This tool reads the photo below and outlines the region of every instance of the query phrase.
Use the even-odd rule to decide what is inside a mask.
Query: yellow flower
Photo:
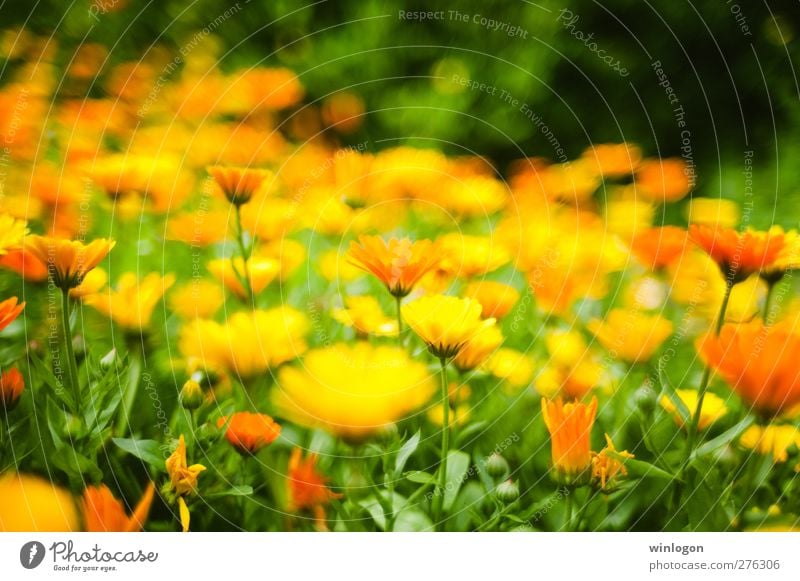
[[[597,167],[596,172],[601,176],[614,178],[631,175],[641,161],[642,157],[641,149],[635,145],[627,143],[600,144],[592,145],[583,152],[582,158],[595,163]]]
[[[290,307],[279,307],[272,309],[233,313],[224,323],[203,319],[196,319],[186,323],[180,334],[179,346],[183,356],[196,358],[211,368],[217,368],[248,378],[264,372],[300,355],[308,348],[304,338],[309,326],[307,318],[300,312]]]
[[[20,248],[24,239],[27,234],[28,230],[26,222],[15,218],[7,214],[0,214],[0,256],[5,255],[8,250],[14,250]]]
[[[462,371],[466,371],[474,369],[486,361],[498,348],[502,343],[504,338],[500,330],[495,323],[488,326],[483,326],[479,332],[468,341],[453,359],[455,366]]]
[[[70,289],[69,293],[70,297],[77,299],[91,296],[100,292],[106,285],[108,281],[108,274],[102,267],[97,267],[86,274],[82,282],[77,286]]]
[[[510,261],[510,256],[506,248],[502,246],[496,238],[485,236],[469,236],[455,232],[442,236],[439,240],[443,253],[443,267],[455,275],[467,279],[482,276],[497,269]]]
[[[460,426],[465,424],[469,421],[471,414],[471,410],[469,405],[464,404],[455,406],[455,409],[451,404],[449,411],[448,422],[450,426],[456,425]],[[440,403],[429,408],[426,414],[429,421],[437,426],[441,427],[443,423],[444,410],[443,405]]]
[[[86,245],[79,241],[73,241],[57,238],[30,235],[25,238],[25,244],[32,254],[48,266],[49,271],[55,285],[61,288],[71,288],[80,285],[87,273],[97,266],[105,257],[115,245],[114,241],[106,239],[96,239]]]
[[[462,348],[485,328],[496,324],[494,319],[481,320],[481,306],[476,300],[440,295],[424,296],[402,306],[402,316],[415,333],[426,343],[431,354],[439,358],[448,359],[458,354]]]
[[[153,311],[167,289],[171,287],[176,277],[171,272],[162,277],[159,273],[150,273],[140,281],[135,273],[128,273],[122,274],[115,289],[109,288],[107,292],[102,292],[88,296],[83,300],[100,312],[110,317],[117,324],[127,330],[140,330],[149,326]]]
[[[687,208],[687,218],[690,224],[703,224],[716,227],[725,228],[733,228],[738,224],[740,217],[740,212],[738,204],[734,201],[722,198],[700,198],[694,197],[690,202]]]
[[[349,282],[354,280],[363,275],[363,271],[357,267],[348,262],[346,256],[340,253],[336,250],[328,250],[320,255],[317,266],[320,273],[328,282]]]
[[[292,239],[286,238],[282,238],[260,246],[257,251],[257,255],[261,257],[277,260],[280,266],[279,279],[284,282],[294,273],[297,268],[306,263],[306,257],[307,253],[306,248],[302,243]]]
[[[597,399],[593,397],[589,405],[578,402],[566,403],[561,400],[550,401],[542,398],[542,412],[545,424],[551,436],[552,460],[557,479],[566,483],[573,483],[581,481],[592,464],[591,441],[591,431],[596,417]]]
[[[8,473],[0,477],[0,532],[68,532],[80,530],[80,518],[75,501],[68,491],[40,477],[29,475]]]
[[[484,365],[483,368],[496,377],[505,380],[512,388],[519,388],[527,386],[530,382],[534,371],[532,359],[527,354],[508,348],[500,348],[492,355]]]
[[[261,189],[264,184],[272,175],[269,171],[249,168],[213,166],[206,169],[222,190],[229,202],[238,206],[247,203]]]
[[[451,213],[458,217],[486,217],[502,209],[506,204],[508,198],[507,189],[504,183],[492,177],[477,175],[468,177],[447,180],[443,187],[429,190],[430,201],[439,204]]]
[[[628,244],[638,236],[650,229],[653,219],[655,209],[652,205],[637,198],[632,199],[617,199],[608,201],[605,208],[605,218],[608,231],[619,236],[624,243]]]
[[[634,455],[626,451],[617,451],[609,435],[605,433],[606,446],[601,452],[594,454],[592,458],[592,478],[599,483],[601,489],[606,489],[608,484],[613,483],[618,476],[627,476],[627,471],[622,461],[615,457],[615,455],[628,459],[634,458]]]
[[[194,212],[184,212],[171,217],[168,222],[167,239],[182,241],[194,247],[203,247],[226,239],[229,227],[230,211],[213,209]]]
[[[346,308],[333,310],[333,317],[345,326],[354,328],[358,336],[365,337],[369,335],[384,336],[397,336],[397,321],[385,315],[378,301],[374,297],[367,295],[365,296],[352,296],[345,299]]]
[[[704,395],[703,403],[698,423],[698,429],[703,430],[724,416],[728,411],[725,401],[714,393],[709,392]],[[692,417],[697,409],[698,391],[690,389],[676,389],[675,393],[689,411]],[[663,396],[660,402],[662,407],[673,416],[678,425],[684,427],[684,423],[675,405],[669,397]]]
[[[178,497],[179,509],[183,532],[189,532],[190,514],[184,497],[196,493],[199,474],[207,469],[203,464],[194,464],[189,466],[187,461],[185,441],[181,433],[177,446],[173,452],[166,460],[166,469],[170,479],[169,485],[171,489]]]
[[[744,447],[763,455],[771,455],[775,462],[787,462],[789,449],[800,448],[800,429],[791,425],[780,425],[770,424],[765,426],[754,425],[748,428],[742,435],[739,443]]]
[[[485,318],[495,318],[500,319],[506,316],[518,302],[520,297],[519,293],[514,287],[498,282],[481,280],[472,282],[468,285],[465,291],[465,296],[476,300],[482,305],[482,316]]]
[[[551,331],[545,335],[545,345],[550,357],[545,367],[538,375],[535,382],[536,389],[542,396],[550,398],[561,395],[569,399],[580,399],[596,387],[603,387],[604,367],[589,348],[583,336],[580,332],[571,329]]]
[[[670,158],[668,159],[653,159],[642,162],[636,172],[635,179],[638,194],[646,199],[661,203],[678,201],[684,197],[691,191],[693,183],[691,170],[682,158]]]
[[[280,198],[269,198],[262,201],[250,203],[242,208],[242,224],[247,231],[252,232],[260,241],[271,241],[278,240],[292,233],[295,229],[295,219],[298,208],[295,202]]]
[[[278,389],[273,392],[274,403],[283,414],[297,422],[309,426],[320,426],[337,435],[354,440],[365,438],[386,425],[402,419],[425,403],[436,388],[437,382],[425,365],[411,359],[405,350],[388,346],[373,346],[363,341],[352,344],[339,343],[330,347],[310,351],[303,359],[302,365],[281,368],[278,375]]]
[[[266,288],[280,273],[280,264],[276,259],[252,255],[246,262],[240,257],[225,259],[216,259],[209,262],[207,267],[210,273],[221,282],[223,286],[241,298],[245,299],[248,295],[239,277],[246,273],[252,293],[256,295]]]
[[[224,301],[224,294],[217,284],[205,279],[194,278],[192,281],[175,288],[170,295],[170,306],[172,310],[184,319],[209,318],[213,316]]]
[[[407,296],[421,278],[436,267],[440,260],[440,251],[437,245],[428,240],[412,241],[407,238],[399,239],[393,238],[386,242],[381,237],[361,235],[359,243],[351,242],[347,260],[353,265],[373,275],[384,284],[393,296],[402,297]]]
[[[587,326],[590,330],[613,357],[629,362],[643,362],[649,360],[666,339],[672,334],[673,326],[671,322],[657,315],[648,315],[637,310],[613,309],[604,321],[592,320]]]

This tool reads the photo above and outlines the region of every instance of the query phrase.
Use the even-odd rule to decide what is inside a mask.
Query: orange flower
[[[137,532],[141,530],[147,518],[154,496],[155,486],[151,481],[131,515],[126,515],[126,509],[122,502],[114,497],[110,489],[105,485],[87,487],[83,493],[82,508],[83,519],[86,532]]]
[[[641,161],[641,152],[640,148],[634,145],[626,143],[618,144],[600,144],[594,145],[586,149],[582,154],[582,158],[596,164],[598,173],[603,176],[608,177],[623,177],[631,174]]]
[[[25,302],[19,303],[17,297],[12,297],[1,302],[0,303],[0,332],[17,318],[24,308],[25,306]]]
[[[578,402],[565,403],[560,399],[549,401],[545,398],[542,399],[542,411],[544,420],[551,437],[553,467],[556,472],[558,479],[570,484],[582,480],[592,463],[592,456],[590,438],[593,425],[595,420],[597,407],[597,399],[593,397],[589,405]]]
[[[785,237],[782,230],[758,231],[748,229],[741,233],[731,228],[715,227],[692,224],[689,230],[692,240],[712,258],[719,266],[723,276],[731,277],[733,283],[741,282],[752,274],[771,267],[780,257],[785,245]]]
[[[59,288],[71,288],[79,285],[87,273],[97,266],[105,257],[115,245],[114,241],[102,238],[94,240],[86,245],[79,241],[72,241],[59,238],[31,235],[25,238],[27,247],[34,256],[47,265],[54,282]]]
[[[361,235],[358,242],[351,242],[348,254],[348,262],[378,278],[395,297],[403,297],[408,295],[419,280],[438,265],[441,258],[439,247],[429,240],[412,241],[408,238],[399,239],[393,238],[386,242],[381,237]]]
[[[512,286],[499,282],[482,280],[470,283],[465,290],[465,296],[476,300],[481,304],[482,308],[481,316],[484,318],[492,318],[499,319],[507,315],[517,303],[520,297],[519,292]]]
[[[334,499],[341,498],[341,494],[334,493],[326,486],[327,478],[316,470],[318,458],[317,454],[311,453],[303,460],[301,448],[295,448],[292,452],[289,463],[288,472],[289,511],[296,512],[303,510],[312,510],[317,527],[323,530],[327,528],[325,522],[326,518],[324,506]]]
[[[606,447],[598,453],[593,455],[592,462],[592,478],[599,483],[601,489],[605,489],[609,483],[613,483],[617,476],[627,476],[627,470],[622,462],[614,455],[627,459],[631,459],[635,456],[626,451],[617,451],[609,435],[605,433]]]
[[[687,232],[682,228],[674,226],[664,226],[651,228],[634,235],[631,245],[631,250],[642,265],[651,270],[658,270],[671,265],[679,258],[687,248],[688,240]]]
[[[227,425],[225,436],[229,443],[239,452],[243,454],[247,453],[254,454],[278,438],[282,428],[269,416],[265,414],[245,412],[234,413],[230,418],[223,417],[217,421],[218,428]]]
[[[800,332],[787,321],[767,327],[760,319],[740,325],[725,324],[718,337],[711,333],[697,341],[698,350],[705,361],[750,405],[763,415],[774,416],[800,403],[800,368],[797,364],[797,355],[800,351]]]
[[[196,489],[199,474],[207,468],[200,464],[195,464],[188,467],[186,452],[186,447],[183,435],[181,433],[178,444],[172,454],[166,460],[166,467],[170,480],[171,485],[175,493],[182,496],[194,493]]]
[[[692,188],[691,171],[682,159],[675,158],[661,160],[657,159],[644,161],[639,167],[635,176],[637,190],[645,199],[655,202],[673,202],[684,198]]]
[[[24,389],[24,379],[20,371],[16,368],[12,368],[0,375],[0,402],[7,412],[12,410],[16,405]]]
[[[206,169],[220,187],[229,201],[236,206],[248,203],[253,196],[263,185],[266,179],[271,176],[270,172],[263,170],[238,167],[213,166]]]
[[[0,266],[16,272],[26,280],[32,282],[40,282],[47,279],[47,266],[38,259],[28,250],[23,248],[9,251],[5,255],[0,257]]]

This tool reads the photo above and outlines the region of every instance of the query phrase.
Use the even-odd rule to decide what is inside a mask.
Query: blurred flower
[[[740,212],[738,204],[734,201],[722,198],[711,198],[693,197],[688,204],[686,216],[689,224],[698,224],[718,228],[733,228],[738,224],[740,217]]]
[[[800,402],[800,369],[795,358],[800,349],[800,333],[791,322],[780,322],[767,327],[759,318],[749,323],[723,325],[719,336],[711,333],[699,339],[696,344],[701,356],[742,398],[745,402],[763,415],[776,416]]]
[[[511,387],[518,388],[527,386],[530,382],[533,375],[533,363],[529,355],[509,348],[501,348],[496,350],[484,365],[483,368],[494,376],[507,382]]]
[[[707,392],[704,397],[697,428],[703,430],[727,414],[728,410],[725,401],[714,393]],[[698,391],[691,389],[676,389],[675,394],[689,411],[689,417],[693,417],[697,409],[698,397]],[[670,398],[666,395],[661,398],[660,403],[663,408],[674,417],[677,424],[682,427],[686,427],[682,418],[676,406]]]
[[[301,355],[308,348],[304,338],[309,326],[307,318],[300,312],[290,307],[280,307],[272,309],[233,313],[224,323],[203,319],[195,319],[186,323],[180,333],[179,348],[185,357],[195,357],[211,368],[218,368],[245,378],[253,377]]]
[[[0,402],[6,413],[15,408],[23,391],[25,386],[24,379],[20,371],[16,368],[12,368],[0,374]]]
[[[639,194],[649,200],[659,203],[677,201],[685,197],[693,187],[693,170],[680,158],[646,160],[641,163],[635,174],[635,183]]]
[[[749,229],[741,233],[729,228],[722,228],[699,225],[691,225],[689,230],[692,240],[717,263],[724,277],[730,276],[733,283],[741,282],[752,274],[774,266],[785,246],[785,236],[782,229],[771,229],[767,232],[757,231]]]
[[[181,523],[183,532],[188,532],[190,523],[190,514],[184,497],[194,494],[197,488],[199,474],[207,469],[204,465],[198,464],[188,465],[184,438],[182,434],[174,451],[165,461],[167,473],[168,473],[170,490],[177,496]]]
[[[325,348],[313,350],[306,354],[300,366],[282,368],[278,374],[278,389],[273,394],[275,404],[282,414],[304,425],[322,427],[335,434],[348,439],[359,440],[371,435],[384,426],[399,420],[426,402],[436,388],[437,383],[426,366],[411,359],[404,349],[386,346],[373,346],[363,341],[352,344],[341,343]]]
[[[589,201],[601,182],[600,176],[596,162],[585,158],[569,162],[544,166],[536,171],[538,185],[547,199],[579,206]]]
[[[207,267],[210,273],[221,282],[223,286],[235,294],[240,298],[245,299],[249,296],[245,289],[241,279],[245,274],[253,295],[257,295],[262,291],[280,274],[280,263],[275,259],[256,255],[252,255],[245,261],[240,257],[213,260],[208,263]]]
[[[229,226],[230,212],[221,210],[213,209],[208,211],[184,212],[170,217],[167,226],[167,239],[181,241],[194,246],[207,246],[226,239]]]
[[[469,421],[471,414],[471,409],[469,405],[463,404],[459,404],[454,407],[450,405],[448,418],[448,422],[451,427],[455,425],[459,426],[464,425]],[[444,414],[444,408],[442,403],[438,403],[428,408],[426,415],[429,420],[434,424],[439,427],[443,426]]]
[[[15,250],[10,250],[4,255],[0,256],[0,267],[6,268],[15,272],[21,276],[27,281],[34,282],[41,282],[46,280],[48,275],[47,266],[37,258],[28,250],[24,248],[20,248]]]
[[[142,529],[146,521],[154,497],[155,487],[150,481],[144,493],[130,516],[126,514],[126,508],[121,501],[114,497],[110,489],[104,484],[97,486],[88,486],[84,491],[82,502],[82,513],[85,530],[89,532],[137,532]]]
[[[633,309],[613,309],[608,314],[606,319],[602,321],[595,319],[588,323],[587,327],[614,358],[618,358],[630,363],[648,361],[667,338],[672,334],[673,326],[671,322],[658,315],[649,315]]]
[[[306,248],[301,242],[287,238],[282,238],[266,244],[260,245],[255,252],[256,255],[265,258],[270,258],[278,261],[280,267],[279,278],[282,281],[286,281],[295,271],[298,268],[306,262],[306,257],[307,253]]]
[[[605,209],[605,221],[608,231],[617,235],[623,243],[629,245],[633,239],[640,234],[649,230],[652,224],[655,210],[652,204],[637,198],[624,199],[611,199],[606,202]]]
[[[598,453],[592,455],[592,478],[599,483],[601,489],[606,489],[608,484],[613,484],[615,480],[618,476],[626,477],[627,471],[623,462],[618,458],[629,459],[634,458],[634,455],[626,451],[617,451],[609,435],[605,433],[606,447]]]
[[[482,307],[481,315],[485,318],[495,318],[500,319],[506,316],[513,308],[519,300],[520,294],[514,287],[498,282],[481,280],[472,282],[465,288],[465,296],[478,301]]]
[[[483,176],[469,176],[446,181],[441,187],[428,190],[426,197],[458,218],[487,217],[499,211],[505,206],[507,199],[506,185],[493,177]]]
[[[499,348],[503,341],[503,335],[495,323],[491,325],[483,326],[471,339],[467,341],[454,357],[453,362],[460,371],[468,371],[476,368],[483,363]]]
[[[550,357],[546,364],[536,376],[535,385],[537,392],[544,397],[553,398],[559,395],[567,399],[580,400],[593,389],[603,384],[604,366],[597,359],[589,348],[582,334],[574,330],[557,330],[545,334],[545,344]]]
[[[0,332],[15,320],[25,307],[25,302],[19,303],[17,297],[12,297],[0,302]]]
[[[293,448],[290,458],[287,473],[288,497],[288,511],[293,512],[298,512],[302,510],[312,510],[317,528],[321,530],[327,530],[325,507],[331,500],[341,498],[341,494],[335,493],[328,488],[327,483],[328,479],[317,470],[318,455],[310,452],[304,459],[300,448]]]
[[[80,519],[74,499],[68,491],[38,476],[23,474],[6,473],[0,476],[0,496],[3,500],[0,504],[0,532],[71,532],[80,530]]]
[[[193,410],[198,409],[203,403],[205,396],[203,389],[199,382],[190,378],[183,385],[179,393],[179,401],[182,407],[186,409]]]
[[[346,308],[334,309],[333,314],[334,319],[346,326],[354,328],[358,337],[365,338],[370,335],[381,336],[397,336],[397,320],[386,316],[377,299],[369,295],[364,296],[350,296],[345,299]]]
[[[296,229],[297,217],[299,209],[295,201],[274,197],[260,199],[242,207],[242,224],[247,231],[252,232],[260,241],[268,241],[279,240],[290,234]]]
[[[218,285],[206,279],[194,278],[189,282],[177,287],[170,293],[170,299],[169,303],[172,311],[185,319],[202,319],[211,318],[224,301],[224,294]]]
[[[69,290],[69,297],[76,299],[80,299],[94,295],[99,293],[108,282],[108,276],[105,270],[101,267],[97,267],[86,274],[83,280],[78,286],[74,287]]]
[[[340,253],[336,250],[330,250],[321,254],[318,260],[317,266],[320,273],[328,282],[349,282],[363,276],[363,271],[349,262],[346,255]]]
[[[683,253],[687,250],[689,240],[685,229],[674,226],[662,226],[664,227],[651,228],[641,232],[634,236],[631,243],[631,250],[643,266],[650,270],[658,270],[669,266],[682,257]]]
[[[583,152],[582,158],[597,165],[596,173],[605,177],[616,178],[631,175],[642,159],[641,149],[635,145],[627,143],[601,144],[592,145]]]
[[[269,171],[265,170],[237,167],[210,166],[206,169],[222,190],[229,202],[238,206],[249,202],[252,198],[272,175]]]
[[[21,246],[25,237],[28,232],[27,223],[23,220],[18,219],[6,214],[0,214],[0,256],[4,255],[10,250],[16,250]]]
[[[94,240],[86,245],[81,242],[35,235],[30,235],[25,238],[26,248],[42,262],[46,264],[56,286],[66,289],[78,286],[83,280],[87,273],[97,266],[106,256],[115,245],[114,241],[102,238]]]
[[[787,271],[797,269],[800,265],[800,236],[796,230],[791,230],[785,231],[779,226],[774,226],[770,228],[769,233],[777,236],[782,234],[784,236],[783,247],[773,264],[761,270],[759,274],[764,280],[770,284],[774,284],[781,280]]]
[[[352,133],[360,127],[363,119],[365,108],[364,102],[357,94],[347,91],[341,91],[325,99],[323,103],[321,112],[322,118],[326,125],[331,126],[340,133],[347,134]]]
[[[221,417],[217,423],[217,427],[226,427],[225,438],[240,454],[255,454],[260,450],[277,439],[281,432],[281,426],[274,421],[271,417],[265,414],[246,412],[238,412],[229,417]]]
[[[742,435],[739,441],[740,445],[763,455],[770,455],[775,462],[787,462],[790,449],[800,449],[800,429],[792,425],[784,425],[770,424],[765,426],[757,425],[750,426]]]
[[[417,335],[426,343],[431,354],[439,358],[447,359],[455,356],[486,327],[495,325],[495,319],[481,320],[481,306],[476,300],[440,295],[424,296],[402,306],[403,318]]]
[[[161,299],[165,291],[171,287],[176,277],[171,272],[163,276],[157,273],[150,273],[140,280],[135,273],[129,272],[121,275],[115,288],[110,288],[106,291],[86,296],[84,301],[100,312],[111,318],[113,322],[127,330],[141,330],[149,327],[153,311]]]
[[[545,424],[550,434],[551,440],[553,469],[557,480],[570,484],[582,481],[592,464],[591,441],[591,432],[595,419],[597,407],[597,399],[593,397],[588,405],[578,402],[564,403],[559,399],[552,401],[542,398],[542,413]]]
[[[361,235],[358,242],[351,242],[347,260],[355,266],[373,275],[384,284],[394,297],[403,297],[409,294],[418,281],[427,273],[435,268],[441,259],[440,248],[429,240],[412,241],[407,238],[398,239],[392,238],[387,242],[377,236]]]
[[[458,232],[454,232],[441,236],[438,241],[442,250],[443,256],[442,266],[457,276],[466,279],[484,275],[497,269],[510,261],[510,256],[506,248],[502,247],[498,240],[491,237],[473,236],[464,235]]]

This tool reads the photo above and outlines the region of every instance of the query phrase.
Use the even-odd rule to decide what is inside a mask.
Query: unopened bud
[[[118,365],[120,361],[116,350],[115,348],[110,351],[104,356],[100,359],[99,364],[101,370],[106,371],[111,369],[115,369]]]
[[[503,456],[498,453],[492,453],[486,460],[485,466],[488,474],[494,478],[500,478],[505,477],[509,469],[508,463]]]
[[[182,406],[187,409],[192,410],[196,409],[202,405],[204,398],[204,393],[199,383],[193,379],[189,379],[184,384],[180,392],[180,401]]]
[[[518,499],[520,493],[518,484],[510,479],[509,479],[496,486],[495,493],[497,499],[504,503],[512,503]]]
[[[24,389],[24,379],[20,371],[16,368],[11,368],[0,376],[0,405],[8,412],[12,410],[17,406],[20,397]]]

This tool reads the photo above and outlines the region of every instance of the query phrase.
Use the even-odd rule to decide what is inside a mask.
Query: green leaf
[[[420,442],[421,432],[418,430],[413,436],[406,441],[398,451],[395,461],[395,474],[401,474],[408,460],[418,447]]]
[[[487,427],[488,423],[487,421],[478,421],[471,423],[459,431],[456,444],[460,446]]]
[[[161,470],[165,469],[165,463],[160,444],[154,440],[141,440],[133,439],[113,438],[113,443],[126,452]]]
[[[246,485],[237,485],[222,491],[203,495],[204,498],[209,499],[213,498],[233,496],[233,497],[248,496],[253,494],[253,490],[252,486]]]
[[[435,476],[431,473],[420,471],[412,471],[405,474],[405,478],[410,481],[415,483],[422,484],[427,484],[431,482],[435,481]]]
[[[470,456],[464,452],[455,450],[451,450],[448,454],[446,484],[444,494],[444,502],[443,506],[445,511],[449,511],[453,504],[463,483],[466,479],[470,463]]]
[[[723,446],[739,438],[744,431],[754,422],[753,416],[748,416],[743,420],[716,437],[700,446],[692,453],[691,458],[692,461],[696,460],[716,451]]]
[[[675,476],[664,470],[654,465],[647,462],[623,456],[617,452],[605,451],[609,456],[623,463],[628,472],[628,476],[643,478],[658,478],[668,480],[673,480]]]

